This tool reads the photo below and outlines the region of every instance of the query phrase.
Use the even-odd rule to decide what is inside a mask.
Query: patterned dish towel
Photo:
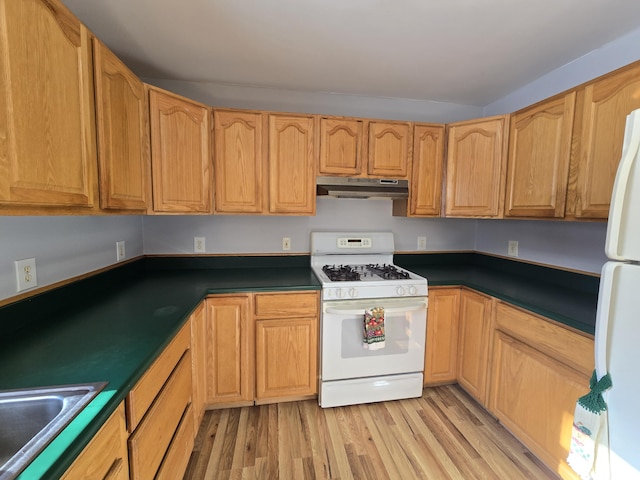
[[[384,307],[375,307],[365,311],[364,318],[364,325],[363,346],[365,349],[374,350],[385,348]]]
[[[590,392],[584,396],[578,399],[575,410],[570,447],[567,463],[583,480],[593,480],[603,478],[609,478],[608,471],[608,449],[607,406],[601,394],[612,386],[611,379],[608,373],[598,380],[595,370],[590,380]]]

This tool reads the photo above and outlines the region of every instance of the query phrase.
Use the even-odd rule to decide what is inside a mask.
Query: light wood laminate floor
[[[421,398],[344,407],[321,409],[315,400],[250,407],[206,411],[184,479],[430,479],[434,480],[447,479],[555,479],[555,475],[545,467],[518,441],[457,385],[426,388]]]

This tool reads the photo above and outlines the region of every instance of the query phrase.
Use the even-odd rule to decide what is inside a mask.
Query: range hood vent
[[[409,194],[408,185],[408,180],[388,179],[360,178],[338,177],[323,176],[317,178],[317,196],[328,196],[338,198],[360,198],[362,199],[371,198],[407,199]]]

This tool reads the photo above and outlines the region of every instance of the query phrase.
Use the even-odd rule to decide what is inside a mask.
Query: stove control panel
[[[337,239],[337,249],[372,249],[372,239],[368,237],[342,237]]]
[[[335,300],[389,298],[396,297],[405,297],[428,296],[428,286],[423,284],[413,285],[400,285],[402,286],[384,285],[374,286],[370,285],[363,287],[323,287],[322,292],[323,300]]]

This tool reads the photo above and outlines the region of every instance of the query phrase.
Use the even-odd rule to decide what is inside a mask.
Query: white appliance
[[[422,396],[425,345],[428,284],[426,279],[393,264],[394,241],[392,232],[352,233],[346,232],[312,232],[311,237],[311,267],[322,283],[322,293],[319,403],[322,408],[364,403]],[[376,307],[384,307],[385,340],[383,348],[371,349],[363,340],[365,311]]]
[[[598,471],[598,478],[610,478],[614,480],[629,480],[640,479],[640,165],[640,109],[631,113],[627,118],[622,155],[615,182],[610,210],[605,251],[610,260],[604,265],[601,276],[596,323],[595,354],[596,372],[599,379],[609,371],[613,387],[603,394],[608,407],[609,454],[611,475]]]

